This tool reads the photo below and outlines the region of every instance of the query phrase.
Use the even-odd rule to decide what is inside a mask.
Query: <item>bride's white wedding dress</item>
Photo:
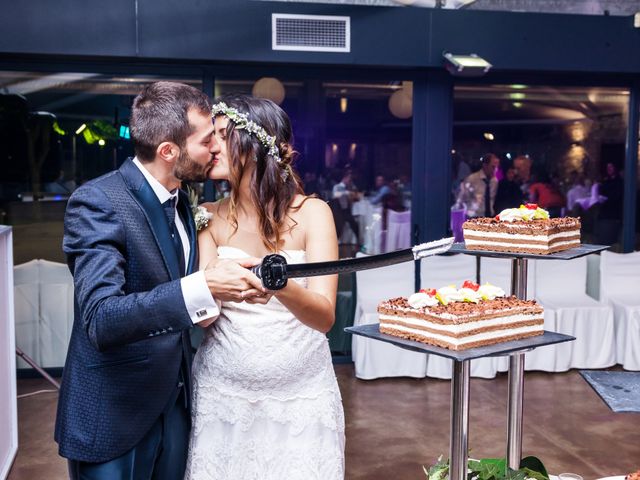
[[[194,388],[193,421],[185,480],[297,480],[342,480],[344,476],[344,414],[326,336],[300,322],[274,296],[267,305],[228,302],[222,304],[221,315],[207,331],[205,338],[195,357],[193,368]],[[236,247],[222,246],[217,249],[221,258],[247,257],[246,253]],[[305,262],[305,252],[301,250],[282,251],[290,263]]]

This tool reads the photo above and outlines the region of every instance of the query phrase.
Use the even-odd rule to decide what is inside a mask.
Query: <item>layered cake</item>
[[[482,286],[466,280],[460,289],[452,285],[437,289],[421,290],[408,298],[400,297],[381,302],[378,306],[380,332],[422,342],[453,350],[461,350],[510,341],[543,334],[543,308],[534,300],[521,300],[513,296],[507,296],[501,288],[488,284]]]
[[[463,225],[463,234],[466,248],[470,250],[487,250],[501,252],[543,254],[549,254],[580,246],[580,219],[571,217],[555,218],[549,218],[548,212],[534,204],[526,204],[516,208],[503,210],[500,214],[493,218],[479,218],[467,220]]]

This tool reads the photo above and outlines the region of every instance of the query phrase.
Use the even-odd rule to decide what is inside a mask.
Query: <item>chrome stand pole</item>
[[[451,428],[450,451],[450,461],[449,480],[466,480],[467,474],[468,446],[469,416],[469,392],[470,360],[460,361],[452,360],[452,371],[451,394],[452,401],[451,408]]]
[[[523,413],[524,369],[525,357],[524,353],[518,353],[510,356],[509,361],[508,386],[507,454],[507,466],[512,469],[518,469],[522,455]],[[516,258],[512,260],[511,293],[520,299],[526,299],[527,287],[527,274],[528,264],[526,258]]]

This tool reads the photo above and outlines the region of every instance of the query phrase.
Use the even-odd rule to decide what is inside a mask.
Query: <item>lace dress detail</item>
[[[342,480],[344,476],[344,417],[341,398],[332,364],[328,343],[325,335],[301,323],[274,296],[267,305],[223,302],[220,316],[209,329],[194,359],[193,372],[194,382],[193,423],[185,480],[191,480],[315,480]],[[234,247],[219,247],[219,257],[230,258],[247,257],[246,253]],[[281,253],[292,263],[305,262],[305,251],[288,250]]]

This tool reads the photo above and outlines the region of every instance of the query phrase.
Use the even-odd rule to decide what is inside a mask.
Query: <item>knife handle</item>
[[[284,256],[277,254],[269,254],[263,258],[262,263],[259,265],[252,267],[251,270],[258,278],[260,278],[264,287],[270,290],[279,290],[283,288],[287,285],[287,262]]]

